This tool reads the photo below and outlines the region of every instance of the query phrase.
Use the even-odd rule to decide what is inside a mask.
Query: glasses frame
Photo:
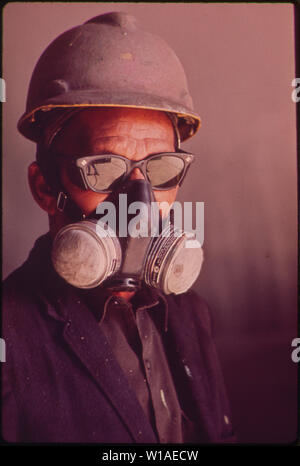
[[[110,189],[102,190],[96,189],[89,185],[88,177],[85,172],[85,168],[88,163],[104,158],[109,157],[120,158],[126,163],[126,172],[120,181],[120,185],[128,178],[130,174],[135,168],[139,168],[147,181],[151,184],[151,183],[147,175],[146,168],[148,162],[163,155],[175,156],[181,159],[184,163],[182,174],[179,181],[172,187],[158,188],[153,188],[154,190],[161,191],[166,191],[181,185],[187,173],[188,169],[194,158],[194,154],[179,149],[175,152],[167,152],[152,154],[141,160],[137,161],[133,161],[123,156],[116,154],[108,153],[96,155],[90,155],[78,158],[74,162],[79,169],[84,186],[86,190],[91,190],[98,193],[110,193],[115,191]]]

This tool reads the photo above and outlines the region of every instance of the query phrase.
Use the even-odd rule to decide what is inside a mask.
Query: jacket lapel
[[[65,323],[63,334],[65,341],[70,347],[86,368],[114,407],[116,411],[132,436],[135,442],[140,443],[157,443],[157,439],[149,422],[115,357],[109,345],[94,316],[81,301],[77,299],[69,292],[66,300],[64,300],[63,312],[67,319]]]
[[[166,351],[172,372],[180,403],[185,413],[198,427],[199,436],[203,442],[211,442],[215,436],[216,402],[215,383],[214,376],[209,369],[212,367],[209,363],[211,356],[210,344],[211,340],[202,326],[200,322],[197,323],[191,319],[187,318],[190,310],[185,307],[190,305],[187,300],[186,304],[182,303],[177,307],[174,302],[170,307],[168,330],[166,345]],[[197,309],[199,315],[201,310]]]

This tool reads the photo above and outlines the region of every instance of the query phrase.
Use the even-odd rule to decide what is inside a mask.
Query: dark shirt
[[[182,412],[178,400],[174,384],[161,339],[161,332],[167,332],[167,302],[161,294],[148,288],[144,288],[136,294],[130,302],[106,294],[105,290],[92,300],[93,306],[98,312],[99,324],[107,339],[119,364],[133,389],[141,406],[149,420],[160,443],[180,443],[184,442],[183,433]]]

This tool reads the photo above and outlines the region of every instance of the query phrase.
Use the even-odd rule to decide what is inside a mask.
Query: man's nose
[[[129,178],[130,180],[145,179],[144,175],[143,174],[139,168],[134,168],[129,176]]]

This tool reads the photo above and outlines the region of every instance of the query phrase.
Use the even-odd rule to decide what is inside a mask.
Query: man
[[[233,435],[227,400],[211,334],[209,311],[204,301],[188,290],[198,275],[201,264],[201,248],[189,248],[190,235],[183,233],[177,238],[173,224],[164,223],[193,157],[180,149],[180,142],[193,135],[199,127],[200,118],[193,112],[183,69],[173,51],[160,39],[139,29],[134,18],[124,13],[109,13],[95,18],[59,36],[42,55],[32,76],[25,113],[18,123],[20,132],[37,143],[37,160],[29,166],[29,182],[34,199],[49,216],[50,233],[38,239],[27,261],[4,282],[3,336],[6,342],[6,360],[2,373],[2,433],[5,440],[11,442],[179,443],[186,442],[207,443],[233,441]],[[139,201],[145,209],[135,224],[137,231],[144,225],[148,234],[122,234],[123,203],[125,195],[129,205]],[[119,220],[114,231],[102,220],[107,201],[114,207]],[[149,232],[156,217],[160,228],[153,239]],[[126,225],[130,231],[132,213],[129,209]],[[162,235],[162,228],[169,228],[168,235]],[[158,205],[158,217],[152,207]]]

